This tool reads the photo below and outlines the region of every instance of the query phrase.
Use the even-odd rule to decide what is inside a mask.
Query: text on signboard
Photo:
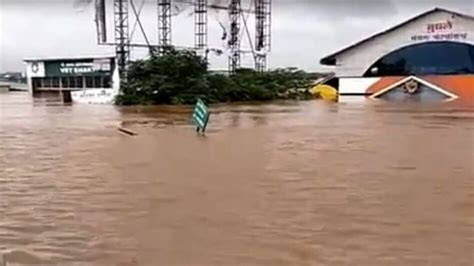
[[[431,23],[427,25],[427,32],[430,33],[434,33],[444,31],[452,30],[453,28],[453,23],[450,21],[446,21],[448,22]]]

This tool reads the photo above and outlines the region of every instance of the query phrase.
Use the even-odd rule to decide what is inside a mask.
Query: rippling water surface
[[[390,104],[365,101],[331,104],[321,102],[277,103],[265,105],[224,105],[213,108],[209,133],[206,138],[197,137],[189,123],[189,108],[175,107],[145,108],[124,108],[82,105],[65,106],[52,99],[31,99],[24,93],[0,94],[0,251],[9,265],[195,265],[199,266],[246,265],[465,265],[474,265],[474,107],[449,104],[430,106]],[[125,136],[115,129],[121,124],[138,132],[136,137]]]

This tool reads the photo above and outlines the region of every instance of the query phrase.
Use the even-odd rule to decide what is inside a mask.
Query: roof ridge
[[[419,19],[426,16],[436,12],[445,12],[450,13],[457,16],[469,19],[474,20],[474,16],[469,15],[456,12],[451,10],[438,7],[434,8],[424,12],[396,25],[385,30],[372,35],[360,41],[348,46],[329,55],[325,57],[320,60],[320,64],[325,65],[335,65],[334,57],[338,55],[354,48],[360,45],[376,38],[383,35],[398,29],[403,26]]]

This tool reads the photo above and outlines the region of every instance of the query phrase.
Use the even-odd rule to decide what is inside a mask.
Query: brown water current
[[[25,93],[0,94],[0,252],[8,265],[144,265],[189,266],[368,265],[474,266],[474,107],[447,103],[435,105],[393,104],[368,100],[335,104],[320,102],[286,102],[261,105],[222,105],[213,107],[208,137],[198,137],[190,123],[190,109],[182,107],[124,108],[94,105],[64,105],[52,98],[32,99]],[[139,136],[131,137],[116,131],[121,124],[137,132]]]

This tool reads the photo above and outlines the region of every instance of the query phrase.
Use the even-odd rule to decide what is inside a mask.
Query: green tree
[[[207,62],[193,51],[177,50],[172,49],[162,56],[158,57],[152,57],[132,63],[128,69],[128,82],[122,85],[122,92],[117,98],[117,103],[123,105],[146,104],[193,104],[199,98],[209,103],[222,102],[251,101],[267,101],[277,99],[305,99],[310,94],[301,93],[301,89],[309,88],[315,74],[308,74],[301,70],[289,68],[260,73],[250,69],[241,69],[231,76],[213,73],[209,73]]]

